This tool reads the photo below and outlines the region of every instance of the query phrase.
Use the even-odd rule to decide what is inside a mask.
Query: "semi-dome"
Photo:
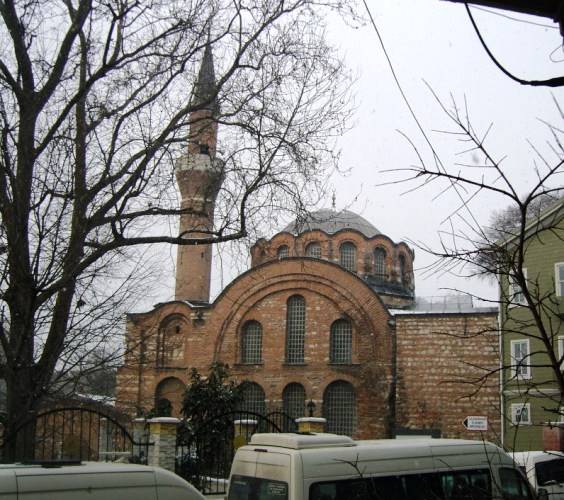
[[[297,235],[304,232],[314,230],[321,230],[328,234],[334,234],[342,230],[350,229],[358,231],[368,238],[381,234],[381,232],[365,219],[356,213],[346,210],[336,211],[328,209],[323,209],[311,213],[302,219],[297,219],[285,227],[282,231]]]

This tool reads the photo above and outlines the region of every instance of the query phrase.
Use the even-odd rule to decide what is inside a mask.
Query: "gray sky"
[[[484,132],[493,123],[486,144],[496,158],[507,156],[504,162],[507,173],[520,192],[525,192],[534,179],[534,163],[539,161],[528,140],[550,157],[546,142],[549,138],[548,128],[538,119],[543,119],[562,128],[562,121],[554,103],[553,96],[564,108],[564,88],[524,87],[506,77],[493,64],[480,44],[463,5],[439,0],[369,0],[368,3],[401,85],[417,116],[446,166],[458,160],[453,154],[468,147],[432,130],[453,129],[423,81],[428,83],[445,103],[450,105],[451,92],[462,108],[465,97],[474,127]],[[402,131],[414,141],[427,160],[431,160],[430,151],[402,99],[371,24],[354,30],[336,22],[330,25],[330,36],[344,53],[348,63],[358,74],[355,91],[357,108],[354,127],[341,141],[342,167],[352,169],[347,177],[335,180],[338,209],[348,204],[394,240],[404,239],[436,246],[438,231],[449,229],[442,221],[459,204],[453,192],[435,199],[440,190],[437,185],[406,194],[408,185],[378,186],[396,177],[381,171],[392,168],[404,168],[418,161],[413,150],[397,130]],[[562,40],[557,24],[543,18],[506,13],[516,21],[474,7],[473,13],[484,37],[496,57],[515,75],[525,79],[536,79],[564,75]],[[446,294],[444,287],[458,288],[473,293],[495,296],[495,287],[480,280],[461,280],[449,275],[428,275],[416,270],[416,293],[421,296]],[[508,204],[500,197],[487,196],[483,193],[470,205],[479,222],[486,223],[491,212]],[[416,249],[416,268],[422,267],[430,263],[430,257]]]
[[[534,177],[534,163],[539,161],[528,141],[534,143],[548,156],[548,130],[540,118],[563,128],[554,99],[564,108],[564,88],[556,89],[525,87],[510,80],[493,65],[477,39],[463,5],[439,0],[367,0],[401,85],[414,111],[446,166],[460,159],[454,153],[468,147],[432,130],[453,129],[425,84],[425,80],[448,105],[451,93],[461,107],[466,99],[474,128],[483,132],[493,122],[486,144],[495,158],[505,157],[506,172],[520,192],[525,192]],[[380,185],[395,178],[382,170],[407,167],[417,161],[413,149],[398,131],[405,133],[429,161],[430,152],[399,92],[372,25],[351,27],[336,18],[329,20],[327,33],[357,76],[354,91],[357,109],[351,129],[338,143],[342,153],[341,168],[350,171],[346,176],[334,176],[337,209],[348,208],[362,215],[395,241],[403,240],[437,246],[439,231],[449,229],[443,220],[460,203],[452,192],[436,198],[440,190],[437,185],[405,194],[408,185]],[[508,13],[512,19],[474,8],[475,17],[490,48],[507,69],[526,80],[564,75],[562,40],[556,24],[547,19]],[[495,286],[482,280],[461,279],[449,274],[428,274],[421,270],[433,260],[421,250],[416,249],[416,292],[418,296],[446,295],[450,287],[490,298],[497,296]],[[249,264],[232,263],[226,254],[220,258],[216,251],[212,297],[216,295]],[[474,216],[482,223],[486,223],[492,211],[508,205],[505,199],[484,195],[477,196],[471,206]],[[173,299],[173,282],[167,291],[158,300]],[[169,248],[171,262],[176,254],[176,248]],[[324,208],[332,206],[329,198]]]

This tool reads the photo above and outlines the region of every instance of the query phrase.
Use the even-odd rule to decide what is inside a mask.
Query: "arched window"
[[[257,364],[262,362],[262,327],[260,323],[256,321],[249,321],[244,324],[241,345],[241,362],[247,364]]]
[[[300,383],[290,383],[284,388],[283,395],[283,411],[293,418],[305,417],[305,389]]]
[[[294,295],[289,298],[287,302],[286,340],[286,363],[293,364],[300,364],[304,362],[305,325],[305,314],[306,310],[305,303],[305,299],[299,295]]]
[[[386,251],[382,248],[379,247],[374,250],[374,273],[377,278],[382,279],[386,279]]]
[[[277,256],[279,259],[283,258],[287,258],[289,255],[289,248],[287,245],[283,245],[279,247],[277,251]]]
[[[399,256],[399,267],[400,277],[401,283],[405,284],[407,282],[406,265],[405,257],[402,253]]]
[[[239,411],[248,411],[261,414],[266,414],[266,410],[265,395],[264,391],[260,385],[254,382],[245,381],[241,385],[241,392],[242,400],[239,406]]]
[[[356,429],[356,399],[354,389],[350,383],[343,381],[337,381],[330,384],[326,389],[324,393],[323,410],[323,416],[327,419],[326,428],[326,432],[345,435],[352,436]]]
[[[354,244],[350,242],[344,242],[340,247],[340,265],[349,271],[354,272],[356,271],[356,248]]]
[[[312,242],[307,245],[305,251],[305,255],[308,257],[319,258],[317,259],[321,258],[321,246],[319,242]]]
[[[184,321],[181,316],[175,315],[164,320],[160,325],[157,336],[156,363],[157,367],[165,367],[172,366],[183,361],[184,353],[184,337],[183,333]]]
[[[182,409],[182,401],[186,387],[181,380],[175,377],[168,377],[159,382],[155,391],[155,407],[158,412],[162,412],[166,405],[169,409],[165,413],[171,412],[168,416],[179,416]],[[159,415],[163,417],[168,415]]]
[[[350,321],[343,319],[341,319],[334,322],[331,327],[330,338],[330,362],[338,364],[352,364],[352,329]]]

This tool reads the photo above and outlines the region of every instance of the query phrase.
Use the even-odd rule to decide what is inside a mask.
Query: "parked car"
[[[539,500],[564,500],[564,453],[557,451],[529,451],[512,453],[516,464],[522,468],[532,486],[536,489]]]
[[[180,477],[162,468],[131,464],[123,464],[95,462],[58,463],[57,462],[32,464],[0,464],[0,499],[5,500],[153,500],[205,500],[204,496],[191,485]]]
[[[227,500],[368,500],[377,499],[400,500],[533,500],[535,495],[527,481],[508,454],[493,444],[479,441],[448,439],[418,439],[355,441],[347,437],[330,434],[254,434],[249,444],[238,449],[232,466]]]

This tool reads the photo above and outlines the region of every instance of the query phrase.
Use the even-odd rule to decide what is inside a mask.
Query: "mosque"
[[[128,314],[125,334],[127,350],[124,365],[118,370],[117,405],[134,415],[148,411],[158,400],[167,399],[177,416],[192,367],[205,374],[213,361],[229,364],[231,377],[243,384],[244,408],[265,413],[279,408],[294,417],[304,416],[308,410],[327,419],[326,430],[359,438],[376,438],[420,434],[447,437],[477,437],[462,424],[466,416],[479,415],[488,417],[487,439],[496,441],[500,428],[499,383],[483,376],[499,364],[496,309],[474,307],[471,300],[455,297],[424,299],[416,297],[413,269],[414,251],[405,242],[395,242],[363,217],[350,211],[320,210],[279,230],[269,239],[260,239],[251,247],[251,267],[228,285],[213,302],[209,302],[212,253],[210,245],[178,246],[175,300],[155,305],[149,312]],[[210,103],[194,113],[187,152],[174,167],[183,207],[192,209],[180,218],[180,232],[211,229],[213,222],[215,201],[223,179],[223,163],[216,153],[218,129],[213,119],[219,104],[209,97],[215,95],[215,79],[211,48],[205,50],[193,98]]]

